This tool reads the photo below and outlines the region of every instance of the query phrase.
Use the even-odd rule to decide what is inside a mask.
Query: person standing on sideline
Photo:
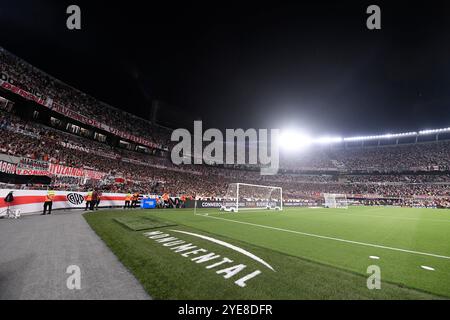
[[[93,211],[96,204],[97,204],[98,198],[98,192],[95,188],[93,192],[92,191],[92,196],[90,204],[90,208],[88,208],[92,211]]]
[[[47,193],[46,197],[45,195],[43,211],[42,215],[46,215],[46,213],[48,209],[48,214],[51,214],[52,209],[52,205],[55,193],[54,192],[54,191],[49,190]]]
[[[181,194],[180,201],[180,208],[184,208],[185,207],[186,199],[187,201],[187,196],[183,194],[182,196]]]
[[[167,192],[162,195],[163,203],[164,208],[168,208],[170,203],[170,197],[168,193]]]
[[[95,210],[98,210],[98,206],[99,206],[102,195],[102,192],[100,191],[98,191],[97,200],[95,206]]]
[[[137,192],[135,192],[132,197],[131,207],[134,208],[136,207],[139,199],[139,193]]]
[[[87,211],[91,204],[92,198],[92,191],[88,191],[87,195],[85,197],[86,204],[85,211]]]
[[[125,197],[125,202],[124,209],[129,208],[130,208],[130,204],[131,196],[130,192],[128,192]]]

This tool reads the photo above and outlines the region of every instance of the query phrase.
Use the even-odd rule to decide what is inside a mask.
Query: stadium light
[[[450,132],[450,126],[449,128],[433,129],[429,130],[425,130],[419,131],[419,133],[420,135],[433,134],[445,132]]]
[[[391,134],[377,135],[368,136],[350,137],[342,139],[345,141],[357,141],[370,140],[387,139],[403,137],[412,136],[416,136],[418,132],[406,132],[404,133]]]
[[[375,140],[390,139],[418,136],[419,135],[436,134],[441,133],[450,132],[450,127],[446,128],[422,130],[417,132],[415,131],[399,133],[389,133],[380,135],[358,136],[341,138],[343,137],[328,137],[328,136],[316,138],[312,138],[294,129],[285,129],[281,131],[279,144],[282,149],[294,151],[303,149],[312,144],[323,144],[321,145],[347,142],[351,142]]]
[[[321,144],[328,144],[339,143],[343,141],[343,138],[341,137],[321,137],[314,140],[314,143]]]
[[[308,147],[312,143],[312,139],[307,135],[297,130],[293,129],[282,129],[279,138],[279,145],[281,149],[289,151],[298,151]]]

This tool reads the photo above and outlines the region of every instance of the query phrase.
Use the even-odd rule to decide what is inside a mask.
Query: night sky
[[[119,108],[146,117],[151,100],[158,99],[179,110],[179,114],[203,119],[208,126],[223,128],[262,128],[296,126],[316,135],[356,135],[405,131],[450,126],[450,2],[423,1],[420,5],[410,1],[332,1],[328,3],[319,1],[283,3],[279,1],[264,2],[224,1],[163,1],[158,4],[148,1],[123,1],[120,5],[97,1],[93,4],[81,1],[19,1],[0,1],[0,45],[39,68],[77,88]],[[66,6],[77,3],[82,9],[82,31],[66,30]],[[366,28],[366,7],[371,4],[380,5],[382,14],[382,30],[371,31]]]

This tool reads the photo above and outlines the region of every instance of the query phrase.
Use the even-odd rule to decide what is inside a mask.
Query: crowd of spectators
[[[437,141],[433,142],[390,146],[357,148],[337,149],[328,151],[328,156],[343,164],[348,170],[357,171],[378,171],[382,172],[391,171],[420,170],[450,170],[450,141]]]
[[[450,183],[450,174],[437,173],[439,174],[418,174],[414,175],[410,174],[384,174],[346,175],[341,176],[341,179],[347,182],[354,183],[395,184],[401,183],[402,184],[409,184],[432,183]]]
[[[163,127],[153,126],[149,121],[101,102],[94,98],[50,76],[6,51],[0,47],[0,72],[9,81],[27,92],[34,93],[41,97],[50,98],[55,102],[78,113],[119,130],[144,138],[161,146],[167,146],[169,137],[166,130]]]

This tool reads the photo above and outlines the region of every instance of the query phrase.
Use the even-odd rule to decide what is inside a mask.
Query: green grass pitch
[[[86,220],[122,262],[136,277],[152,297],[158,299],[429,299],[450,298],[450,210],[380,207],[351,207],[347,210],[339,209],[289,208],[279,212],[270,210],[244,211],[237,213],[226,213],[213,209],[200,209],[195,213],[190,209],[143,210],[111,210],[85,214]],[[192,260],[196,255],[184,256],[143,235],[146,230],[133,231],[114,220],[126,217],[159,219],[175,224],[147,230],[166,233],[247,266],[247,271],[260,270],[261,274],[248,281],[243,288],[233,282],[241,276],[236,275],[227,279],[217,272],[221,267],[206,269],[207,263],[196,263]],[[275,270],[270,270],[260,263],[224,246],[198,237],[198,235],[213,238],[244,249],[262,259]],[[366,281],[370,275],[367,270],[370,265],[379,266],[381,273],[381,289],[368,290]],[[427,270],[422,267],[430,267],[435,270]]]
[[[150,217],[146,217],[138,216],[137,217],[128,215],[129,216],[125,216],[114,218],[115,221],[134,231],[146,230],[155,228],[159,228],[169,226],[173,226],[176,224]]]

